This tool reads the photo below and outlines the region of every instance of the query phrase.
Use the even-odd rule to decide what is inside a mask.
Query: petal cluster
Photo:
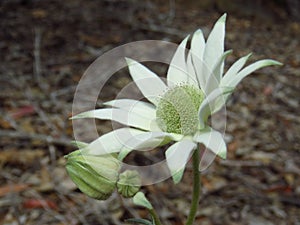
[[[243,57],[236,61],[227,71],[224,76],[224,61],[231,51],[224,51],[225,27],[226,13],[216,23],[206,41],[201,30],[197,30],[191,37],[187,36],[180,44],[174,54],[167,72],[167,84],[162,81],[157,75],[141,64],[130,58],[126,58],[130,74],[132,78],[144,96],[149,102],[138,101],[131,99],[119,99],[103,103],[107,108],[103,108],[81,113],[73,117],[73,119],[84,118],[96,118],[104,120],[112,120],[127,126],[113,131],[102,136],[84,147],[82,151],[91,154],[98,155],[116,152],[119,152],[119,159],[123,159],[131,150],[137,150],[150,149],[170,142],[174,142],[165,152],[167,162],[175,184],[181,180],[185,166],[192,154],[194,149],[201,143],[217,155],[226,159],[226,145],[222,134],[207,125],[207,120],[211,114],[216,112],[223,107],[227,99],[238,84],[248,75],[254,71],[263,67],[273,65],[280,65],[280,63],[269,59],[261,60],[243,68],[250,56],[250,54]],[[168,130],[163,130],[157,119],[157,109],[160,103],[162,97],[167,90],[171,90],[183,84],[201,90],[204,94],[204,98],[201,102],[197,110],[198,122],[197,128],[191,133],[168,132]],[[190,41],[190,49],[187,49],[188,41]]]

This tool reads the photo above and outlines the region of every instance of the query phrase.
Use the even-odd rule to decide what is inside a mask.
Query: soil
[[[73,224],[110,225],[127,224],[125,220],[132,217],[149,218],[145,209],[134,206],[130,199],[121,199],[116,192],[106,201],[98,201],[87,197],[78,190],[66,174],[64,156],[75,149],[71,143],[73,136],[72,122],[68,118],[72,116],[72,104],[76,86],[89,65],[101,55],[123,44],[143,40],[163,40],[178,43],[188,34],[201,28],[207,36],[215,21],[226,11],[228,15],[226,27],[226,49],[234,49],[227,61],[228,66],[240,57],[252,52],[251,62],[268,57],[282,62],[284,66],[261,69],[245,79],[238,86],[227,105],[227,121],[226,138],[228,149],[228,156],[226,160],[217,159],[202,175],[201,199],[195,224],[208,225],[300,225],[300,119],[299,115],[300,83],[300,23],[295,21],[279,1],[233,1],[229,5],[220,0],[212,1],[166,1],[110,0],[94,1],[72,0],[67,1],[49,0],[5,0],[0,3],[0,86],[0,225],[51,224]],[[158,211],[164,225],[184,225],[191,199],[192,171],[188,164],[182,183],[174,185],[171,179],[141,188]],[[99,97],[99,102],[114,99],[121,89],[131,81],[125,68],[108,82]],[[152,163],[163,158],[163,149],[152,154],[130,154],[127,160],[131,164]],[[100,122],[97,131],[104,134],[112,128],[109,122]],[[148,65],[163,76],[167,67],[155,64]]]

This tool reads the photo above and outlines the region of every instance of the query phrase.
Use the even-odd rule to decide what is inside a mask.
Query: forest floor
[[[240,57],[253,52],[250,62],[265,58],[273,58],[285,64],[281,67],[271,67],[260,70],[248,77],[240,84],[227,105],[227,121],[226,138],[228,146],[228,160],[217,159],[202,175],[202,196],[195,224],[208,225],[300,225],[300,119],[299,114],[300,100],[300,23],[290,21],[284,10],[275,5],[261,5],[225,6],[221,1],[216,5],[183,1],[138,1],[109,0],[95,1],[72,0],[68,1],[49,0],[33,1],[3,1],[0,5],[0,86],[0,225],[55,224],[113,225],[124,224],[126,219],[133,217],[147,218],[147,211],[134,206],[130,200],[120,198],[116,193],[107,201],[92,200],[79,192],[66,174],[64,155],[76,149],[69,143],[73,138],[72,122],[68,119],[72,114],[72,104],[76,86],[86,69],[98,56],[122,44],[142,40],[164,40],[178,43],[188,34],[199,28],[207,35],[214,23],[224,10],[228,11],[226,49],[234,49],[227,61],[228,66]],[[191,165],[188,164],[182,183],[174,185],[171,179],[142,188],[157,209],[164,225],[181,225],[186,217],[191,197]],[[100,94],[101,101],[114,99],[123,86],[130,82],[129,71],[125,70],[117,78],[109,81],[104,93]],[[133,164],[140,164],[141,157],[151,162],[151,155],[140,156],[132,154],[127,161]],[[109,123],[104,122],[99,125],[99,133],[106,133],[110,128]]]

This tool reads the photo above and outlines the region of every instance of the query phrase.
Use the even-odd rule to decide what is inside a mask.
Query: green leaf
[[[132,219],[128,219],[125,221],[133,224],[137,224],[152,225],[156,225],[150,221],[145,219],[135,218],[130,218]]]
[[[153,207],[149,201],[148,201],[143,192],[138,192],[133,198],[133,203],[136,205],[144,207],[150,210],[154,208]]]

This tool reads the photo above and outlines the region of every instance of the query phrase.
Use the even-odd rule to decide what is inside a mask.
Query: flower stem
[[[199,170],[200,156],[200,151],[198,147],[194,152],[192,157],[193,169],[193,188],[192,201],[189,214],[187,220],[186,225],[192,225],[195,219],[199,202],[200,194],[200,174]]]
[[[155,223],[155,225],[162,225],[162,223],[161,223],[159,218],[157,214],[154,209],[149,209],[149,212],[153,218]]]

